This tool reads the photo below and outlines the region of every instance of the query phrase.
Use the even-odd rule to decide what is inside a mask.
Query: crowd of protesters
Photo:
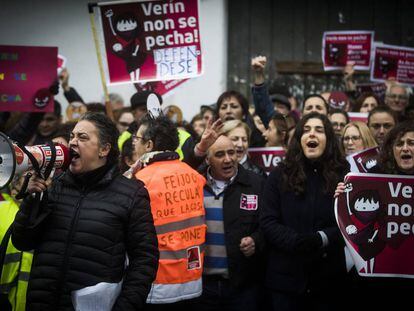
[[[266,57],[260,56],[252,59],[251,65],[254,78],[251,95],[229,90],[217,95],[217,103],[203,105],[189,123],[184,118],[178,106],[163,107],[161,95],[156,95],[163,111],[160,116],[148,113],[146,103],[151,91],[136,92],[126,104],[119,95],[111,94],[108,108],[100,103],[86,103],[69,83],[69,73],[64,69],[59,81],[69,104],[64,122],[61,104],[55,100],[53,113],[2,113],[0,130],[14,141],[26,145],[59,143],[69,148],[71,157],[69,168],[50,179],[31,171],[32,177],[15,176],[8,189],[2,189],[0,207],[1,310],[63,310],[82,309],[82,289],[88,288],[107,309],[120,310],[339,310],[351,308],[350,299],[363,299],[368,306],[372,306],[370,299],[378,293],[393,296],[397,302],[408,301],[412,283],[398,280],[360,280],[354,270],[348,273],[345,261],[344,242],[334,216],[334,196],[344,191],[343,177],[351,170],[345,156],[379,145],[380,154],[378,163],[370,172],[414,176],[414,132],[413,103],[410,88],[389,80],[384,99],[372,93],[357,93],[353,79],[354,69],[348,65],[344,72],[345,93],[335,90],[321,94],[310,94],[300,103],[290,94],[288,86],[271,89],[265,79]],[[269,175],[249,158],[248,147],[283,147],[287,157]],[[347,112],[368,112],[367,122],[351,121]],[[115,296],[106,304],[99,287],[101,283]],[[28,181],[23,199],[16,198],[24,180]]]

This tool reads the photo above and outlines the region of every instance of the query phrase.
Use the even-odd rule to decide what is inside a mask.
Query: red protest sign
[[[330,31],[325,33],[324,31],[322,45],[322,58],[325,71],[342,69],[350,62],[355,63],[354,68],[358,70],[369,70],[371,50],[374,36],[374,32],[370,31]]]
[[[23,112],[41,111],[45,112],[53,111],[53,94],[49,91],[49,87],[53,84],[57,77],[57,47],[10,46],[0,45],[0,111],[25,111]]]
[[[372,93],[380,99],[384,99],[386,91],[386,87],[385,83],[359,83],[361,84],[356,84],[356,89],[357,93],[361,94],[364,93]]]
[[[355,153],[352,154],[346,157],[347,160],[350,164],[350,171],[353,172],[367,173],[371,169],[375,166],[377,165],[378,158],[379,152],[379,147],[372,147],[374,148],[369,148],[359,152]]]
[[[374,51],[374,61],[371,70],[371,81],[384,81],[392,78],[401,83],[414,85],[414,49],[405,47],[388,45],[380,44],[376,44]]]
[[[354,112],[347,112],[348,116],[351,122],[358,121],[362,122],[367,123],[368,119],[368,113]]]
[[[99,3],[101,14],[101,19],[105,45],[105,50],[109,84],[182,79],[198,76],[202,73],[202,55],[200,41],[198,10],[198,0],[181,1],[177,0],[167,1],[146,1],[122,3]]]
[[[358,273],[363,276],[414,277],[414,267],[412,263],[414,259],[414,224],[413,201],[414,176],[387,175],[351,173],[345,177],[346,188],[344,193],[339,196],[335,203],[335,211],[337,222],[354,261]]]
[[[285,158],[286,152],[283,147],[263,147],[259,148],[248,148],[248,152],[250,160],[255,164],[260,167],[268,174]]]

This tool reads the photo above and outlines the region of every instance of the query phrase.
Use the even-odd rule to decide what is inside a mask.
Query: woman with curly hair
[[[378,169],[383,173],[388,174],[414,175],[414,123],[411,121],[407,121],[398,124],[392,129],[386,137],[380,154],[379,165]]]
[[[334,217],[333,196],[336,184],[342,179],[350,167],[341,153],[331,124],[327,117],[318,113],[311,113],[304,116],[297,125],[284,162],[269,175],[264,191],[263,199],[264,203],[261,218],[261,226],[270,247],[266,284],[270,290],[273,310],[338,310],[337,299],[343,286],[346,273],[343,248],[344,243]]]
[[[408,279],[393,277],[358,277],[356,270],[351,270],[351,274],[354,284],[354,290],[353,297],[355,297],[355,301],[360,301],[366,299],[366,297],[393,297],[393,299],[369,299],[369,309],[385,310],[388,309],[401,310],[411,301],[411,297],[414,290],[414,284],[412,279]],[[390,130],[385,138],[384,143],[380,151],[378,165],[372,168],[368,173],[374,173],[398,175],[414,175],[414,122],[407,121],[398,124]],[[335,192],[335,197],[344,192],[345,184],[340,181]]]

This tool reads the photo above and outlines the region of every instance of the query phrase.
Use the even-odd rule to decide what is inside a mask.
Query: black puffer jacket
[[[82,188],[76,178],[68,172],[53,182],[52,186],[48,193],[48,202],[42,209],[48,214],[42,222],[32,229],[29,218],[33,200],[31,196],[24,200],[13,224],[13,244],[20,249],[36,249],[28,289],[27,310],[73,310],[70,292],[102,282],[114,283],[124,279],[122,290],[113,310],[138,310],[144,305],[150,286],[156,275],[158,260],[158,249],[156,235],[150,210],[148,193],[142,182],[129,180],[118,174],[115,166],[103,172],[102,176],[96,183],[86,181]],[[125,256],[127,252],[130,265],[124,270]]]

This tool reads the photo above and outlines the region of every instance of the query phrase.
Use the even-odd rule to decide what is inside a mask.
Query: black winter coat
[[[117,167],[111,167],[97,183],[89,183],[86,187],[80,188],[73,175],[67,172],[53,182],[48,192],[48,203],[43,207],[47,217],[33,229],[29,221],[33,199],[30,195],[24,200],[14,222],[12,236],[14,245],[21,250],[35,249],[34,258],[28,289],[27,302],[27,310],[73,310],[70,292],[102,282],[114,283],[123,280],[122,290],[112,310],[138,310],[144,305],[148,292],[156,274],[159,256],[156,235],[149,203],[149,196],[142,182],[128,179],[117,173]],[[124,268],[126,254],[128,254],[129,266]]]
[[[252,285],[252,282],[262,282],[264,274],[264,259],[265,243],[263,235],[259,228],[259,214],[262,202],[262,193],[265,179],[259,175],[245,169],[239,165],[238,168],[238,174],[231,184],[225,189],[223,201],[223,216],[225,235],[225,239],[228,262],[229,277],[231,285],[238,289],[247,286]],[[258,196],[258,206],[257,210],[245,210],[240,208],[241,198],[242,194],[254,194]],[[255,242],[255,254],[247,258],[240,250],[240,242],[242,238],[247,236],[251,236]],[[206,184],[206,190],[213,194],[213,190]]]
[[[260,224],[269,245],[269,255],[266,274],[266,285],[275,291],[299,294],[309,291],[323,292],[327,294],[329,290],[340,290],[335,286],[341,283],[346,274],[344,250],[344,243],[335,220],[333,200],[333,193],[324,193],[324,182],[318,167],[305,167],[306,180],[305,195],[298,195],[289,190],[283,192],[282,173],[283,168],[279,167],[272,171],[267,180],[264,192],[264,205],[262,211]],[[317,234],[317,231],[322,231],[327,235],[329,242],[328,247],[305,253],[297,249],[301,236]]]

